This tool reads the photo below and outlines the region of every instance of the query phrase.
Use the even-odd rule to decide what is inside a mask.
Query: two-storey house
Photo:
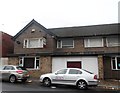
[[[31,22],[27,24],[24,28],[13,37],[14,41],[14,54],[10,55],[9,60],[9,64],[20,65],[24,66],[25,67],[32,72],[32,75],[38,77],[42,74],[44,73],[53,72],[61,68],[71,67],[75,67],[85,69],[89,71],[93,72],[98,75],[100,79],[120,79],[118,75],[119,72],[120,74],[120,57],[119,53],[120,53],[118,50],[120,46],[119,38],[118,38],[120,34],[118,30],[120,30],[118,28],[119,24],[110,24],[100,25],[88,26],[72,27],[54,28],[48,29],[43,26],[34,20],[31,21]]]

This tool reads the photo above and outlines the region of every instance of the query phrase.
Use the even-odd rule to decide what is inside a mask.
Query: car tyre
[[[49,87],[51,84],[51,80],[49,78],[45,78],[43,81],[43,85],[47,87]]]
[[[11,75],[9,79],[10,84],[11,83],[15,83],[16,81],[16,76],[12,75]]]
[[[87,83],[83,80],[81,80],[77,82],[77,87],[78,89],[83,90],[87,89]]]

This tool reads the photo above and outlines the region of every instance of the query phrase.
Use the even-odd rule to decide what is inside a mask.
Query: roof
[[[13,37],[13,41],[14,40],[20,35],[29,27],[33,24],[37,25],[38,26],[44,31],[50,35],[56,37],[76,37],[91,36],[99,36],[110,35],[114,35],[118,34],[116,35],[120,34],[120,31],[118,31],[118,27],[120,27],[120,23],[108,24],[98,25],[86,26],[70,27],[56,28],[52,28],[48,29],[43,26],[39,23],[33,19],[30,23],[29,23],[20,31]]]
[[[56,35],[58,37],[70,37],[85,36],[99,36],[103,35],[101,36],[106,35],[113,35],[120,34],[120,31],[118,31],[118,27],[120,27],[120,24],[119,23],[116,23],[112,24],[108,24],[100,25],[86,26],[72,27],[57,28],[53,28],[48,30],[50,31]]]
[[[54,34],[46,29],[46,28],[39,23],[33,19],[32,21],[28,23],[25,27],[14,36],[13,39],[14,40],[20,35],[29,27],[33,24],[37,25],[38,26],[44,31],[50,35],[53,36],[55,36],[55,34]]]

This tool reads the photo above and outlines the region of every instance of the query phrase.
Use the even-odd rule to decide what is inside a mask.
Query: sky
[[[16,34],[24,27],[33,19],[34,19],[42,25],[47,28],[56,28],[63,27],[82,26],[94,25],[103,24],[118,23],[118,3],[120,0],[0,0],[0,30],[13,36]]]

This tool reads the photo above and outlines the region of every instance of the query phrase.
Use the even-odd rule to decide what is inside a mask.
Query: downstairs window
[[[112,56],[111,61],[112,70],[120,70],[120,57],[113,57]]]

